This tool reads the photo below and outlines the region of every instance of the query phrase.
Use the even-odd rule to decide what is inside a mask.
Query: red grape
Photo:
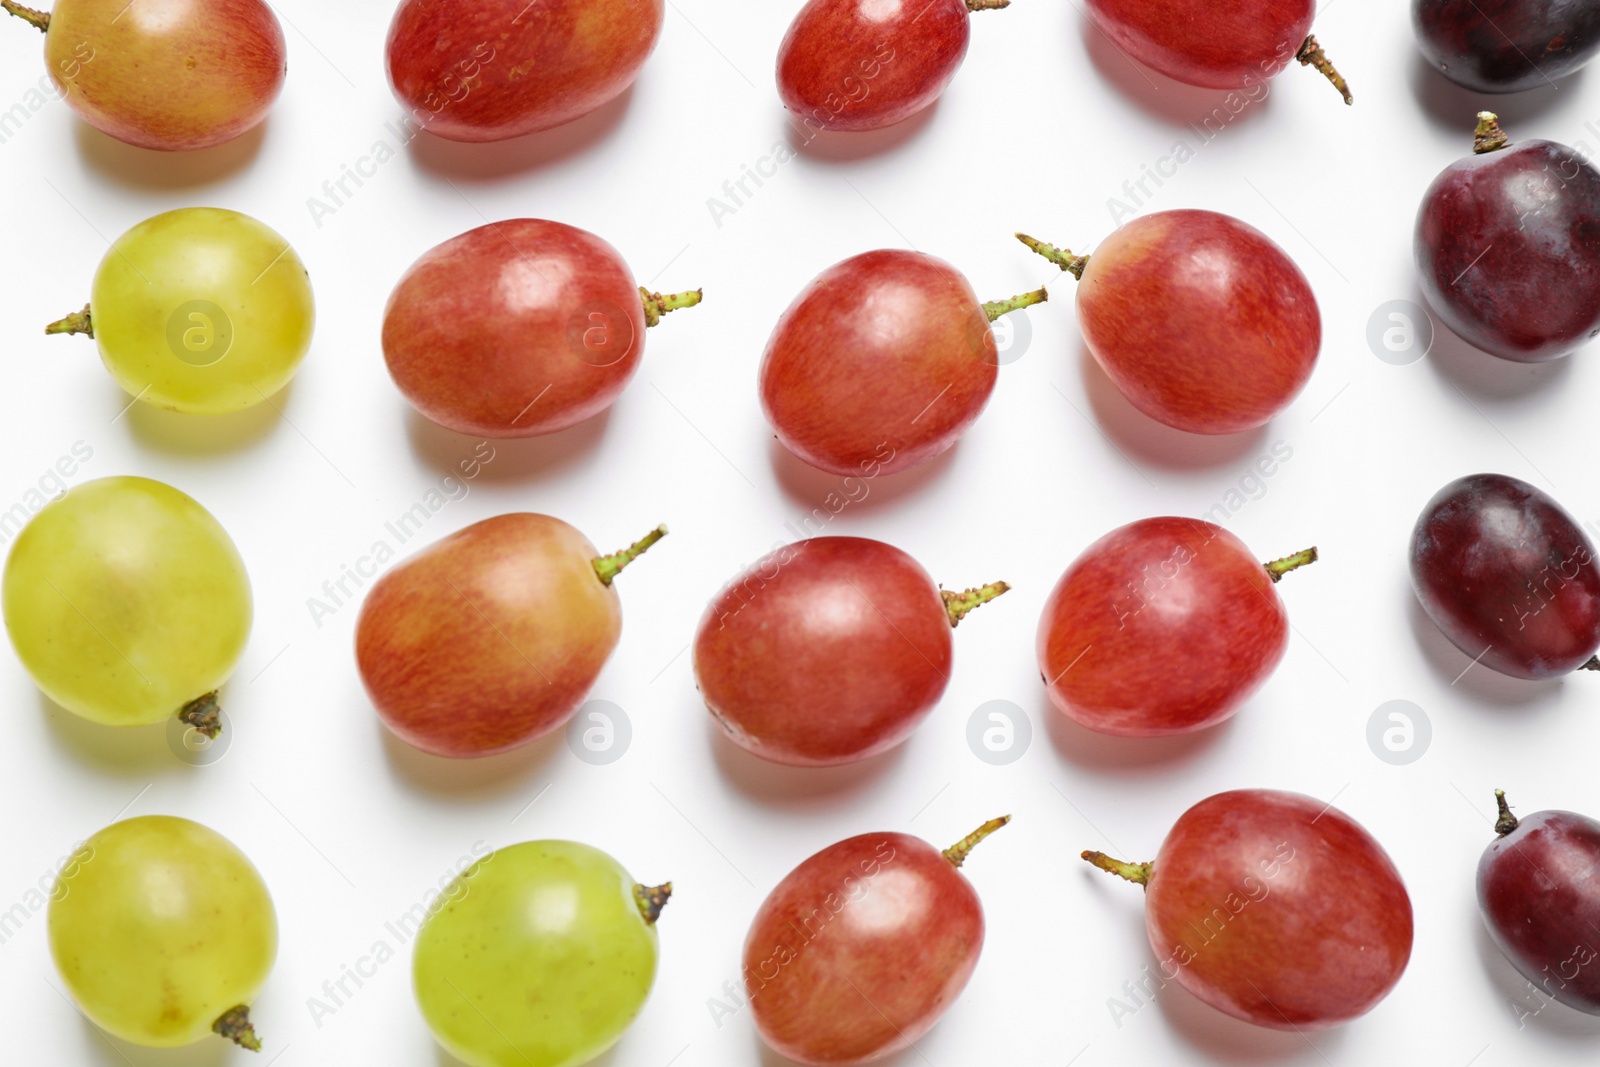
[[[928,1031],[964,988],[976,967],[984,939],[984,919],[978,895],[958,869],[975,845],[1010,820],[1009,815],[989,822],[943,853],[918,838],[898,833],[868,833],[834,844],[801,863],[766,897],[753,921],[743,949],[743,974],[758,1031],[770,1046],[784,1056],[801,1064],[835,1067],[868,1063],[909,1047]]]
[[[1146,931],[1163,980],[1174,980],[1212,1007],[1257,1026],[1300,1030],[1326,1027],[1353,1019],[1374,1007],[1397,983],[1409,959],[1413,935],[1412,907],[1400,876],[1383,848],[1359,825],[1333,806],[1295,793],[1256,789],[1224,792],[1201,801],[1178,818],[1152,863],[1125,864],[1097,852],[1083,852],[1084,860],[1146,887]]]
[[[952,657],[951,630],[968,611],[1008,590],[1003,581],[959,594],[942,591],[912,557],[883,542],[853,537],[817,537],[783,547],[739,574],[709,605],[699,625],[694,646],[694,670],[707,707],[733,741],[754,754],[772,762],[800,766],[829,766],[862,760],[900,744],[934,708],[948,684]]]
[[[1147,737],[1192,732],[1228,719],[1273,672],[1288,646],[1288,615],[1273,586],[1283,573],[1317,559],[1316,548],[1263,566],[1237,537],[1211,522],[1164,516],[1143,520],[1116,529],[1091,545],[1066,571],[1047,600],[1038,630],[1037,656],[1051,701],[1071,719],[1094,730],[1115,735]]]
[[[1425,611],[1458,649],[1476,662],[1507,675],[1525,679],[1551,678],[1582,668],[1600,669],[1593,656],[1600,645],[1600,574],[1595,570],[1595,549],[1575,520],[1552,498],[1527,482],[1499,474],[1476,474],[1450,482],[1431,499],[1414,526],[1410,549],[1410,571],[1414,588]]]
[[[63,99],[91,126],[123,142],[145,148],[170,151],[205,148],[233,139],[261,122],[279,93],[286,73],[286,47],[280,26],[270,7],[259,0],[99,0],[59,0],[48,14],[7,1],[5,9],[45,31],[46,66]]]
[[[1423,54],[1445,77],[1472,90],[1490,93],[1510,93],[1548,85],[1582,67],[1600,48],[1600,5],[1588,0],[1546,0],[1529,4],[1526,0],[1412,0],[1413,25]]]
[[[1228,89],[1247,88],[1276,76],[1292,61],[1316,68],[1332,82],[1348,104],[1353,101],[1347,85],[1309,32],[1315,11],[1313,0],[1236,0],[1222,5],[1201,0],[1088,0],[1089,14],[1096,26],[1127,54],[1176,80],[1204,87]]]
[[[447,757],[484,757],[518,747],[563,725],[579,707],[618,641],[621,625],[620,601],[610,584],[618,571],[667,532],[662,526],[627,550],[604,557],[572,526],[549,516],[521,513],[485,519],[437,542],[390,570],[368,592],[357,623],[356,656],[363,683],[381,718],[400,738],[425,751]]]
[[[951,81],[966,55],[970,37],[970,13],[1006,7],[1011,0],[920,0],[911,4],[878,0],[809,0],[793,21],[779,49],[776,80],[785,106],[813,129],[853,131],[877,130],[897,123],[933,104]]]
[[[1425,193],[1417,219],[1414,248],[1422,288],[1434,310],[1462,338],[1497,357],[1520,362],[1538,362],[1563,356],[1600,332],[1600,172],[1575,150],[1543,139],[1510,145],[1490,112],[1480,113],[1473,155],[1446,166]]]
[[[389,84],[416,124],[440,137],[463,142],[498,141],[559,126],[591,112],[619,96],[634,82],[661,35],[665,0],[402,0],[390,26],[386,48]]]
[[[1079,256],[1020,234],[1022,242],[1081,280],[1077,297],[1079,327],[1095,359],[1130,402],[1150,417],[1178,429],[1200,434],[1228,434],[1262,426],[1301,392],[1313,369],[1321,344],[1321,317],[1310,284],[1287,254],[1260,231],[1230,216],[1203,210],[1173,210],[1136,218],[1116,230],[1092,256]]]
[[[1596,966],[1596,943],[1600,926],[1600,822],[1576,813],[1548,809],[1520,819],[1511,814],[1502,791],[1495,790],[1499,813],[1495,828],[1498,837],[1487,846],[1479,862],[1476,881],[1479,906],[1493,940],[1521,974],[1550,997],[1588,1014],[1600,1015],[1600,966]]]
[[[943,260],[916,252],[880,249],[847,259],[816,277],[782,315],[768,344],[760,369],[760,401],[780,441],[805,462],[833,474],[892,473],[915,466],[949,449],[980,414],[996,383],[998,359],[990,323],[1004,313],[1046,300],[1044,289],[1008,301],[980,304],[965,277]]]
[[[429,419],[458,432],[481,437],[504,438],[543,435],[567,428],[609,407],[635,373],[644,347],[644,332],[666,312],[699,303],[700,291],[665,295],[638,288],[628,268],[612,245],[585,230],[546,220],[516,219],[478,227],[436,246],[414,263],[393,289],[385,312],[382,341],[389,372],[404,395]]]

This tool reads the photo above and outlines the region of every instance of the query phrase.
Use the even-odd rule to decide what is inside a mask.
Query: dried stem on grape
[[[971,13],[987,10],[996,10],[1008,7],[1012,0],[966,0],[966,5]]]
[[[1063,270],[1072,274],[1076,279],[1081,280],[1084,270],[1088,263],[1090,257],[1074,255],[1071,251],[1038,240],[1022,233],[1016,233],[1015,237],[1026,246]]]
[[[1011,821],[1011,816],[1007,815],[987,821],[971,834],[954,845],[942,851],[943,857],[956,868],[960,868],[971,851],[988,836]]]
[[[613,554],[597,558],[591,562],[601,583],[609,586],[618,573],[667,534],[667,526],[662,524],[627,548]]]
[[[654,926],[674,890],[671,881],[655,887],[647,887],[641,884],[635,884],[633,890],[635,901],[646,924]]]
[[[1353,104],[1353,99],[1346,81],[1329,60],[1314,35],[1308,35],[1294,57],[1304,66],[1312,66],[1326,77],[1341,94],[1345,103],[1349,105]]]
[[[186,703],[177,714],[178,719],[192,727],[198,732],[213,740],[221,733],[220,706],[217,700],[217,694],[214,690]]]
[[[1279,582],[1284,575],[1303,566],[1316,562],[1319,558],[1318,550],[1315,546],[1281,559],[1268,562],[1263,565],[1274,583]]]
[[[1048,301],[1048,292],[1042,287],[1036,290],[1015,296],[1007,300],[986,302],[981,305],[988,321],[992,323],[1007,313]]]
[[[249,1018],[249,1007],[241,1004],[227,1010],[211,1025],[214,1032],[248,1050],[259,1052],[262,1047]]]
[[[50,24],[50,17],[49,13],[26,7],[11,0],[0,0],[0,6],[13,15],[20,18],[34,26],[42,32],[47,32]]]
[[[1600,671],[1600,654],[1597,654],[1581,665],[1578,669],[1596,671]]]
[[[970,588],[960,593],[941,589],[940,594],[950,619],[952,628],[956,627],[964,616],[979,606],[1007,592],[1011,589],[1008,583],[1001,581],[976,588]]]
[[[1142,886],[1147,886],[1153,871],[1153,862],[1132,864],[1117,860],[1101,852],[1095,851],[1083,851],[1080,858],[1102,870]]]
[[[1495,794],[1498,811],[1498,816],[1493,828],[1499,836],[1504,837],[1517,829],[1519,822],[1510,810],[1503,790],[1495,789]]]
[[[696,306],[701,302],[703,293],[701,289],[672,294],[664,294],[639,287],[639,292],[643,303],[646,326],[652,327],[658,324],[664,314],[675,310]]]
[[[1484,154],[1501,149],[1509,143],[1509,139],[1498,123],[1497,115],[1492,112],[1484,111],[1477,114],[1478,121],[1474,134],[1473,150],[1475,154]]]
[[[94,336],[90,304],[85,304],[81,311],[74,312],[46,326],[45,334],[73,334],[82,333],[92,338]]]

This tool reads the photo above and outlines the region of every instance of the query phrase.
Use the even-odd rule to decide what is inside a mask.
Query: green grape
[[[652,889],[639,885],[610,855],[583,844],[562,841],[533,841],[497,849],[454,880],[416,936],[412,976],[420,1010],[441,1046],[471,1067],[571,1067],[591,1060],[613,1046],[641,1010],[654,980],[659,948],[654,923],[671,891],[671,883]]]
[[[289,382],[310,345],[314,319],[313,298],[305,266],[281,235],[247,215],[219,208],[184,208],[149,217],[122,235],[105,255],[94,278],[89,306],[48,326],[46,333],[86,333],[95,338],[104,364],[126,393],[158,407],[192,414],[218,414],[243,409],[262,402]]]
[[[91,721],[114,725],[150,724],[175,715],[213,737],[219,727],[214,691],[229,677],[246,643],[252,620],[251,590],[243,562],[225,530],[199,503],[158,480],[123,476],[85,482],[44,507],[13,542],[0,590],[5,624],[18,657],[40,688],[61,706]]]
[[[73,1000],[94,1023],[117,1037],[145,1046],[172,1047],[190,1044],[214,1032],[259,1051],[246,1006],[265,983],[277,951],[277,923],[269,892],[249,859],[225,837],[198,823],[172,816],[141,816],[116,823],[89,837],[58,876],[47,915],[51,954]]]

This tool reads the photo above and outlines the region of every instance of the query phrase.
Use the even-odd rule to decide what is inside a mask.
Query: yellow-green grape
[[[455,879],[419,932],[414,947],[413,979],[420,1010],[441,1046],[470,1067],[572,1067],[598,1057],[621,1037],[643,1006],[653,982],[659,951],[654,923],[671,892],[671,883],[651,889],[638,884],[611,856],[589,846],[567,841],[531,841],[496,850]]]
[[[256,1051],[260,1048],[246,1008],[264,984],[277,953],[277,923],[270,895],[254,865],[230,840],[201,824],[173,816],[143,816],[115,823],[89,838],[59,874],[47,913],[51,954],[71,996],[92,1022],[117,1037],[146,1046],[176,1048],[215,1033]]]
[[[89,306],[48,326],[46,333],[86,333],[96,339],[104,365],[125,391],[143,402],[184,413],[217,414],[240,410],[264,401],[290,381],[311,342],[314,318],[313,298],[305,266],[283,237],[250,216],[219,208],[186,208],[159,214],[134,226],[114,243],[96,271]]]
[[[2,590],[5,624],[18,657],[38,685],[51,699],[82,717],[102,724],[133,725],[157,722],[175,715],[214,738],[219,725],[214,691],[229,677],[245,646],[252,621],[251,591],[244,564],[227,533],[209,512],[187,495],[157,480],[123,476],[85,482],[43,508],[15,540],[5,566]]]

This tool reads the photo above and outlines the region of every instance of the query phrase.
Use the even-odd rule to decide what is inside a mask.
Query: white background
[[[715,1024],[708,1002],[736,975],[745,926],[767,889],[810,852],[858,831],[909,830],[944,846],[1001,811],[1016,816],[966,867],[988,910],[990,937],[974,981],[936,1029],[896,1065],[1079,1062],[1549,1064],[1592,1062],[1600,1021],[1538,1003],[1482,935],[1472,887],[1497,785],[1522,807],[1600,811],[1595,676],[1534,685],[1469,670],[1416,609],[1404,569],[1407,534],[1423,502],[1450,478],[1496,470],[1541,484],[1583,520],[1600,517],[1592,443],[1600,372],[1592,352],[1537,368],[1496,361],[1442,334],[1427,359],[1399,368],[1378,360],[1365,339],[1374,308],[1417,296],[1410,247],[1415,205],[1436,171],[1468,150],[1477,99],[1432,76],[1417,57],[1403,3],[1337,0],[1315,27],[1357,93],[1351,109],[1312,71],[1292,69],[1207,145],[1188,127],[1223,99],[1134,68],[1087,27],[1078,5],[1029,0],[975,18],[970,59],[936,109],[884,135],[824,139],[803,151],[717,226],[706,200],[789,137],[770,71],[793,4],[673,0],[659,48],[626,98],[565,129],[497,147],[418,140],[318,225],[306,201],[384,140],[400,114],[382,75],[387,3],[280,4],[290,51],[288,87],[261,131],[210,152],[166,157],[117,144],[32,94],[43,72],[38,35],[19,22],[0,28],[0,105],[29,112],[0,150],[4,218],[0,510],[19,500],[80,440],[94,455],[73,480],[132,472],[172,482],[212,509],[240,545],[257,591],[256,629],[224,703],[232,717],[231,747],[208,767],[176,760],[160,727],[118,731],[82,723],[43,700],[13,658],[1,653],[0,910],[19,902],[76,842],[123,813],[182,813],[225,832],[260,866],[280,909],[282,952],[254,1012],[269,1050],[259,1061],[218,1041],[164,1053],[106,1040],[65,1001],[47,952],[42,911],[0,946],[0,1018],[10,1063],[443,1065],[409,992],[409,945],[319,1026],[307,1002],[360,958],[476,844],[568,836],[607,849],[644,881],[675,880],[655,993],[607,1067],[774,1064],[742,1011]],[[519,508],[563,516],[608,550],[666,520],[673,533],[619,581],[626,630],[593,695],[627,710],[633,745],[609,767],[581,763],[559,735],[501,759],[455,763],[423,757],[387,736],[363,695],[352,661],[353,603],[316,626],[307,605],[476,444],[420,420],[387,380],[378,343],[382,305],[403,267],[433,244],[493,218],[558,218],[608,237],[652,288],[705,287],[705,303],[652,329],[642,370],[609,414],[550,439],[497,443],[494,461],[405,551],[486,516]],[[848,254],[907,244],[955,262],[987,300],[1049,282],[1056,299],[1030,313],[1031,346],[1005,368],[985,416],[946,458],[876,483],[830,527],[902,545],[952,587],[1005,578],[1016,588],[959,629],[955,671],[943,704],[900,751],[838,771],[787,771],[755,762],[721,741],[696,697],[687,649],[704,601],[838,485],[777,451],[754,397],[757,363],[773,321],[809,277]],[[1404,872],[1417,912],[1413,962],[1391,997],[1353,1025],[1305,1036],[1257,1030],[1212,1012],[1173,985],[1117,1026],[1107,1002],[1149,962],[1138,893],[1077,861],[1084,847],[1148,859],[1180,812],[1209,793],[1246,785],[1296,789],[1334,802],[1373,831]],[[1182,139],[1198,150],[1144,207],[1212,207],[1250,221],[1278,240],[1312,279],[1325,319],[1323,358],[1302,397],[1264,431],[1217,441],[1168,432],[1134,413],[1084,355],[1074,322],[1071,282],[1011,240],[1016,228],[1088,252],[1114,227],[1106,201]],[[1222,500],[1279,441],[1293,452],[1228,524],[1265,559],[1317,543],[1324,560],[1281,586],[1296,632],[1277,675],[1228,725],[1178,741],[1112,741],[1066,725],[1047,706],[1033,661],[1034,629],[1043,598],[1074,554],[1111,527],[1155,513],[1200,514]],[[285,234],[310,268],[320,313],[312,354],[276,405],[213,421],[130,408],[83,338],[43,337],[42,324],[81,305],[107,241],[149,214],[198,203],[245,210]],[[1600,75],[1496,102],[1511,136],[1600,145]],[[989,700],[1014,701],[1032,718],[1033,746],[1012,766],[987,766],[967,748],[967,718]],[[1412,766],[1386,765],[1367,747],[1367,719],[1389,699],[1413,700],[1432,721],[1432,747]]]

